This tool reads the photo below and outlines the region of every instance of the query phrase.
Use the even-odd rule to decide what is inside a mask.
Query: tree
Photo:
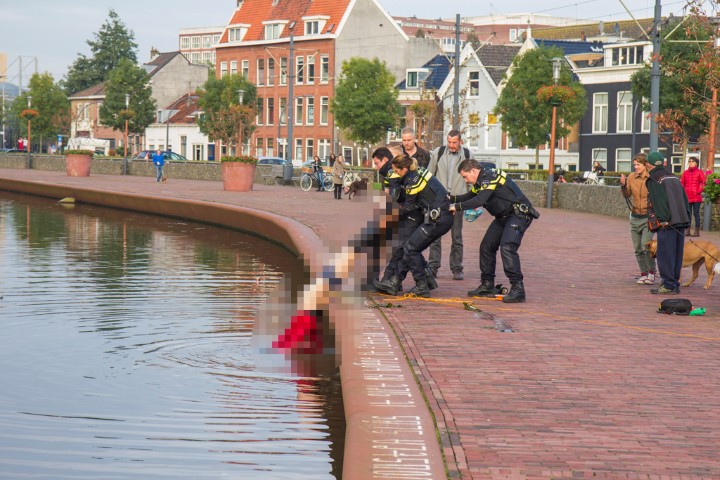
[[[538,98],[538,91],[543,87],[553,85],[552,72],[552,58],[563,56],[561,49],[540,47],[528,51],[522,55],[515,57],[511,68],[512,76],[507,80],[494,109],[494,113],[502,116],[502,129],[515,138],[517,144],[535,149],[536,168],[539,164],[539,146],[547,143],[552,121],[552,104]],[[557,116],[556,133],[558,138],[568,135],[572,126],[581,119],[586,109],[585,90],[579,82],[573,80],[571,71],[563,61],[558,86],[567,86],[572,93],[557,106]]]
[[[136,51],[138,47],[134,40],[134,33],[128,29],[114,10],[110,9],[107,19],[98,32],[94,34],[95,40],[88,40],[87,42],[93,55],[89,58],[81,54],[69,68],[64,84],[66,92],[70,94],[83,90],[106,80],[108,76],[124,59],[137,64]]]
[[[145,70],[137,66],[128,59],[123,59],[109,75],[105,87],[105,98],[100,108],[100,122],[117,130],[124,131],[126,117],[128,121],[128,128],[130,134],[143,134],[148,125],[154,122],[156,115],[156,102],[152,95],[152,91],[149,82],[149,77]],[[125,94],[129,94],[129,109],[125,107]]]
[[[394,125],[401,112],[400,106],[397,100],[398,92],[394,86],[395,80],[385,63],[376,58],[369,60],[363,58],[355,57],[343,62],[342,73],[335,90],[335,96],[331,102],[331,108],[338,126],[348,131],[350,139],[365,144],[371,144],[376,143],[383,139],[388,128]]]
[[[35,74],[31,77],[29,84],[29,91],[17,97],[12,104],[11,113],[14,117],[20,119],[19,124],[21,135],[27,135],[27,122],[22,119],[22,112],[28,109],[28,95],[31,96],[32,110],[36,111],[38,115],[32,115],[32,139],[34,144],[42,144],[43,140],[52,141],[58,134],[69,135],[70,119],[69,115],[70,103],[61,87],[55,83],[50,73]]]
[[[221,78],[210,77],[205,83],[199,94],[198,104],[203,113],[198,120],[198,124],[201,131],[214,141],[231,146],[241,145],[252,133],[256,127],[254,122],[257,102],[257,88],[243,76],[237,75],[226,75]],[[243,91],[241,105],[239,90]],[[218,144],[217,151],[221,152]]]

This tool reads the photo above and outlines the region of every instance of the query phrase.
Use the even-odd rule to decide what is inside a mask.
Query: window
[[[595,93],[593,96],[593,133],[607,133],[608,121],[608,93]]]
[[[279,104],[280,108],[280,117],[279,121],[280,125],[286,125],[287,123],[287,99],[283,97],[280,100]]]
[[[611,60],[610,64],[614,66],[623,65],[636,65],[644,63],[644,45],[637,45],[635,46],[626,46],[618,48],[612,48],[610,51]]]
[[[641,132],[646,133],[650,132],[651,128],[651,116],[650,112],[646,112],[644,111],[641,114],[642,116]],[[643,103],[645,103],[645,99],[643,99]]]
[[[192,48],[195,49],[199,49],[201,45],[201,37],[199,36],[193,36],[192,39]]]
[[[269,125],[274,125],[274,109],[275,111],[274,104],[274,98],[268,98],[267,101],[267,115],[266,124]]]
[[[603,167],[603,168],[607,168],[607,149],[604,148],[592,149],[592,163],[594,164],[595,161],[599,162]]]
[[[303,115],[303,103],[304,97],[299,97],[295,99],[295,119],[294,124],[297,125],[302,125]]]
[[[300,84],[304,83],[304,57],[296,57],[296,61],[295,82],[296,84]]]
[[[264,59],[257,59],[257,74],[256,76],[257,82],[256,82],[258,86],[263,86],[265,83],[265,63]]]
[[[310,138],[306,140],[306,155],[309,160],[313,158],[315,154],[314,151],[314,139]]]
[[[632,95],[630,91],[622,91],[617,94],[618,107],[617,108],[617,133],[628,133],[632,131]]]
[[[314,84],[315,80],[315,56],[313,55],[307,57],[307,83],[310,84]]]
[[[418,72],[416,71],[408,71],[406,75],[406,88],[410,89],[413,88],[418,88]]]
[[[309,125],[314,125],[314,98],[312,97],[308,97],[307,99],[306,118],[306,124]]]
[[[509,40],[512,42],[516,41],[518,37],[517,36],[517,29],[509,29]]]
[[[319,21],[315,20],[311,21],[309,21],[305,22],[305,35],[318,35],[319,33]]]
[[[245,77],[246,79],[249,78],[249,60],[242,60],[241,63],[241,75]]]
[[[301,138],[296,138],[295,141],[295,154],[293,158],[302,160],[303,158],[302,153],[303,143],[303,139]]]
[[[287,85],[288,65],[288,61],[287,57],[282,57],[280,60],[280,79],[279,84],[282,85]]]
[[[329,98],[327,97],[321,97],[321,107],[320,124],[323,125],[328,125],[329,105]]]
[[[616,149],[616,164],[615,171],[624,172],[630,172],[634,171],[632,164],[632,156],[631,149]]]
[[[237,74],[237,61],[235,60],[231,61],[230,62],[230,69],[229,71],[230,75],[234,75]]]
[[[226,75],[227,75],[227,62],[220,62],[220,76],[222,77]]]
[[[263,156],[264,154],[263,150],[264,144],[264,139],[262,138],[256,138],[256,146],[255,144],[256,152],[256,156]]]
[[[267,64],[267,85],[269,86],[273,86],[274,84],[275,70],[275,61],[273,58],[269,58]]]
[[[181,37],[180,40],[180,49],[182,50],[186,50],[190,48],[190,37]]]
[[[238,42],[242,41],[247,31],[247,27],[234,27],[228,29],[228,42]]]
[[[266,139],[266,152],[268,156],[273,156],[274,154],[274,145],[275,139],[271,137],[270,137]]]
[[[256,123],[257,125],[261,125],[263,124],[264,116],[264,98],[258,97],[257,100],[257,108]]]
[[[201,53],[199,52],[193,52],[191,55],[191,63],[198,64],[201,62]]]
[[[330,141],[327,139],[319,139],[318,142],[318,155],[319,155],[321,159],[327,159],[329,156],[331,151],[330,148]]]
[[[193,151],[193,160],[204,160],[204,145],[202,144],[194,144],[192,145]]]
[[[207,49],[212,47],[212,36],[210,35],[206,35],[204,36],[203,37],[203,48]]]
[[[470,71],[469,74],[469,89],[468,96],[475,97],[479,96],[479,87],[480,71]]]
[[[203,51],[202,56],[203,63],[208,64],[212,64],[213,62],[212,56],[212,52],[204,52]]]
[[[265,25],[265,40],[268,40],[280,38],[280,34],[282,31],[283,24],[269,24]]]
[[[221,36],[217,34],[213,36],[213,44],[215,44],[215,45],[219,43]]]
[[[328,83],[329,81],[329,57],[327,56],[321,56],[321,65],[320,82],[323,83]]]

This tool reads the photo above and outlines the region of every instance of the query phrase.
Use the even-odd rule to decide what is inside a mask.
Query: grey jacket
[[[469,192],[469,187],[457,171],[459,163],[466,159],[462,145],[455,154],[446,147],[441,158],[438,158],[440,147],[433,150],[431,154],[431,159],[427,169],[434,175],[435,175],[451,195],[461,195]]]

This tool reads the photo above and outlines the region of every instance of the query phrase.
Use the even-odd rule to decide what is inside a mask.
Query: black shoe
[[[429,268],[425,268],[425,276],[428,286],[429,290],[434,290],[438,288],[438,284],[435,278],[432,274]]]
[[[483,280],[480,286],[475,289],[467,292],[469,297],[495,297],[496,293],[495,287],[492,280]]]
[[[462,271],[457,271],[453,272],[453,280],[457,280],[459,281],[464,279],[464,275]]]
[[[669,289],[662,284],[659,287],[651,289],[650,292],[653,294],[666,294],[675,295],[680,293],[680,291],[679,287],[677,287],[673,289]]]
[[[375,281],[374,285],[377,290],[384,293],[395,296],[397,295],[398,291],[402,289],[400,280],[397,276],[393,276],[388,279],[384,279],[380,281]]]
[[[421,279],[423,280],[416,281],[416,285],[407,293],[414,295],[418,297],[429,298],[430,296],[430,290],[426,279]]]
[[[519,281],[511,284],[510,292],[501,299],[505,303],[521,303],[526,301],[526,295],[524,289],[523,281]]]

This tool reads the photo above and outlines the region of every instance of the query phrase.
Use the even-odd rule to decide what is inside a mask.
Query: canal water
[[[184,221],[82,205],[64,206],[49,200],[0,192],[0,479],[333,479],[341,476],[345,424],[338,376],[305,377],[259,368],[250,342],[256,313],[283,277],[297,280],[302,274],[298,260],[279,246],[229,230]]]

